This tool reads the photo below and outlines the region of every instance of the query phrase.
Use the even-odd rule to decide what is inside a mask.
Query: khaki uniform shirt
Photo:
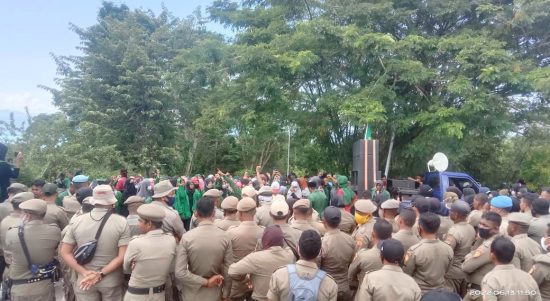
[[[405,264],[404,271],[415,279],[422,291],[424,293],[430,290],[444,287],[445,281],[444,277],[450,268],[453,257],[453,251],[450,246],[436,239],[432,240],[422,239],[419,243],[409,248],[405,256]]]
[[[370,249],[362,249],[358,251],[356,256],[351,264],[349,268],[348,275],[349,282],[351,287],[357,287],[361,284],[366,273],[367,273],[381,269],[383,265],[383,263],[381,259],[379,246],[375,246]]]
[[[76,196],[72,195],[74,196],[68,196],[64,197],[62,201],[63,207],[67,214],[68,219],[70,220],[75,214],[81,210],[81,205],[76,198]]]
[[[11,202],[11,198],[8,198],[7,200],[2,203],[0,203],[0,222],[5,218],[12,212],[13,212],[13,206]]]
[[[545,215],[537,218],[533,218],[530,223],[530,225],[528,231],[528,236],[534,240],[535,242],[540,243],[541,238],[544,237],[547,229],[547,224],[550,223],[550,215]]]
[[[98,241],[94,257],[89,263],[83,266],[88,270],[98,271],[119,255],[119,247],[128,245],[130,238],[130,231],[125,218],[116,214],[111,214],[104,227]],[[89,213],[78,216],[69,227],[63,239],[63,243],[76,246],[76,248],[94,239],[102,219],[107,212],[107,209],[99,208],[95,208]],[[122,266],[114,271],[106,275],[95,287],[116,287],[121,285],[124,279],[123,275]],[[82,281],[82,276],[78,275],[78,282]]]
[[[475,228],[477,228],[481,219],[482,214],[483,216],[483,211],[479,210],[474,210],[472,211],[471,211],[468,217],[467,222]]]
[[[285,241],[285,245],[296,250],[298,245],[299,239],[301,235],[302,231],[299,230],[292,227],[288,224],[281,224],[280,227],[283,232],[283,234]]]
[[[270,301],[285,301],[289,299],[289,274],[286,266],[280,268],[272,275],[269,286],[269,290],[267,296]],[[318,292],[317,301],[336,301],[338,291],[338,287],[336,283],[328,273],[321,282]],[[298,260],[296,264],[296,273],[301,278],[310,279],[314,278],[318,270],[317,265],[312,262],[302,260]]]
[[[234,216],[227,216],[223,218],[225,219],[220,220],[216,220],[214,221],[214,225],[223,230],[226,231],[231,227],[239,226],[241,222],[240,221],[236,215]]]
[[[291,227],[300,231],[301,232],[308,230],[314,230],[320,234],[318,229],[312,225],[310,221],[306,220],[293,220],[290,225]]]
[[[254,217],[257,224],[264,227],[269,227],[267,226],[273,225],[273,220],[271,216],[270,215],[270,210],[272,202],[270,201],[268,202],[264,202],[264,204],[260,206],[257,210],[255,217]]]
[[[355,219],[353,215],[347,211],[345,209],[341,208],[341,221],[339,227],[339,229],[343,232],[351,235],[354,231],[356,227]]]
[[[412,246],[418,243],[421,240],[415,235],[414,235],[412,230],[407,230],[401,229],[396,233],[392,234],[392,238],[397,240],[401,242],[403,246],[405,252]]]
[[[528,273],[533,265],[533,258],[537,255],[542,254],[542,249],[540,245],[530,238],[525,234],[521,234],[515,236],[510,239],[514,244],[516,248],[515,253],[515,263],[516,267]]]
[[[310,223],[318,232],[321,235],[319,236],[324,236],[326,232],[326,230],[323,224],[323,223],[316,221],[312,221],[311,219]]]
[[[175,274],[178,284],[181,289],[181,296],[183,300],[219,300],[222,296],[222,288],[217,287],[211,288],[202,287],[208,278],[214,275],[221,275],[224,277],[223,292],[223,297],[227,298],[230,292],[231,282],[228,273],[229,266],[233,263],[233,258],[231,240],[230,236],[224,231],[215,226],[209,221],[203,221],[194,229],[185,233],[180,241],[177,251],[175,270]]]
[[[56,224],[62,230],[66,227],[69,222],[66,212],[62,209],[63,208],[58,206],[54,203],[48,203],[46,213],[43,219],[44,224]]]
[[[395,218],[383,218],[387,221],[392,225],[392,233],[397,233],[399,230],[399,225],[397,223]]]
[[[168,233],[172,233],[174,236],[181,237],[185,232],[184,226],[182,221],[177,211],[163,203],[158,201],[154,201],[151,203],[159,206],[164,209],[165,215],[163,222],[163,230]]]
[[[55,225],[44,224],[42,220],[35,220],[27,223],[24,227],[24,237],[32,263],[38,265],[45,265],[53,261],[61,238],[61,230]],[[6,250],[13,255],[12,262],[9,271],[9,277],[12,279],[28,279],[33,278],[32,274],[28,266],[29,264],[24,254],[18,234],[18,227],[16,226],[9,229],[6,235]],[[53,283],[47,279],[36,283],[17,285],[12,286],[12,300],[17,300],[16,297],[33,296],[35,300],[40,300],[40,296],[48,298],[54,293]]]
[[[445,278],[450,279],[466,279],[466,274],[462,270],[462,264],[466,255],[470,253],[473,244],[476,238],[476,232],[473,227],[467,222],[463,221],[453,225],[449,230],[445,238],[444,242],[452,248],[454,255],[451,266]]]
[[[189,227],[190,230],[195,228],[199,226],[198,225],[199,222],[195,215],[193,213]],[[224,219],[224,215],[223,211],[219,208],[216,207],[215,210],[215,220],[222,220]]]
[[[380,270],[371,272],[366,274],[355,297],[355,301],[368,301],[372,300],[381,301],[419,301],[421,297],[421,292],[420,288],[413,278],[403,272],[399,266],[393,265],[384,265]]]
[[[466,274],[466,282],[480,285],[484,276],[490,271],[492,270],[494,266],[491,261],[490,256],[490,246],[493,241],[496,237],[496,235],[488,239],[482,241],[481,245],[467,255],[462,265],[462,269]]]
[[[541,295],[543,300],[550,300],[550,254],[541,254],[537,255],[533,258],[534,264],[529,273],[534,279],[537,283],[539,287]]]
[[[437,233],[437,238],[443,241],[446,235],[449,230],[454,224],[452,220],[447,216],[439,216],[440,218],[440,226]]]
[[[482,293],[485,301],[497,300],[506,301],[537,301],[542,300],[538,286],[534,279],[526,272],[516,268],[511,264],[507,264],[503,265],[498,265],[491,271],[484,276],[482,282]],[[505,295],[495,295],[494,292],[503,292]]]
[[[244,221],[238,226],[230,228],[227,232],[232,241],[233,257],[233,262],[237,262],[254,251],[262,249],[260,241],[264,231],[263,227],[257,225],[255,221]],[[245,281],[233,281],[231,289],[231,298],[243,296],[249,290]]]
[[[140,288],[145,288],[156,287],[164,284],[168,276],[169,272],[173,270],[173,266],[175,262],[176,248],[176,242],[174,237],[168,233],[165,234],[162,229],[156,229],[132,239],[128,245],[124,258],[123,268],[126,274],[131,274],[128,286]]]
[[[348,268],[355,254],[355,242],[351,236],[338,229],[335,230],[329,230],[322,239],[322,251],[318,259],[320,261],[319,268],[331,275],[338,285],[338,292],[349,292],[348,272]]]
[[[12,255],[10,251],[6,250],[6,235],[8,231],[11,227],[18,226],[21,224],[21,213],[14,211],[9,214],[10,215],[3,219],[0,225],[0,245],[4,252],[4,257],[6,264],[11,264],[12,259]]]
[[[139,226],[139,215],[128,215],[126,218],[130,232],[130,236],[132,237],[140,235]]]
[[[271,276],[278,268],[294,262],[294,254],[287,248],[284,249],[279,246],[275,246],[265,250],[251,253],[238,262],[232,264],[229,268],[229,275],[233,280],[240,281],[244,279],[245,275],[249,274],[253,287],[253,291],[252,298],[256,300],[266,301],[269,288],[269,284]]]
[[[373,217],[366,223],[362,225],[358,225],[357,227],[352,234],[352,239],[353,237],[356,242],[356,249],[365,248],[369,248],[370,246],[370,239],[372,235],[373,228],[376,221],[376,218]]]

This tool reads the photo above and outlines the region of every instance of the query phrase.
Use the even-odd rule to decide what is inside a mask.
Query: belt
[[[469,289],[477,290],[481,290],[481,286],[477,284],[473,283],[469,283],[468,286]]]
[[[34,278],[26,279],[11,279],[11,284],[13,285],[28,284],[37,282],[45,280],[52,279],[52,274],[44,276]]]
[[[127,290],[129,292],[133,294],[140,295],[148,295],[151,288],[141,288],[133,287],[129,286]],[[165,291],[165,284],[155,287],[152,288],[153,293],[160,293]]]

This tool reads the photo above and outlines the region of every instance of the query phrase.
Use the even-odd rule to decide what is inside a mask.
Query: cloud
[[[52,97],[47,91],[36,91],[31,92],[27,91],[22,92],[6,93],[0,91],[0,110],[16,112],[25,112],[25,106],[29,109],[31,116],[35,116],[42,113],[52,113],[58,111],[56,107],[52,103]]]

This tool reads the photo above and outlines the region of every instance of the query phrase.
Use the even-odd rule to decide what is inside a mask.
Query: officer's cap
[[[363,199],[361,199],[356,201],[355,205],[354,205],[356,210],[361,212],[362,213],[372,213],[377,209],[376,205],[373,204],[371,200]]]
[[[221,204],[221,208],[224,209],[237,210],[237,206],[239,202],[238,198],[233,196],[228,196],[223,200]]]
[[[253,186],[246,186],[242,188],[241,195],[244,197],[248,197],[253,198],[255,197],[257,193]]]
[[[12,198],[11,202],[16,204],[20,204],[25,201],[30,200],[34,198],[34,194],[31,192],[20,192],[22,193],[18,193]]]
[[[531,225],[530,224],[532,218],[531,216],[524,213],[513,212],[515,213],[510,213],[508,216],[508,221],[514,223],[525,226]]]
[[[157,183],[154,187],[154,194],[151,198],[160,198],[168,195],[173,191],[177,189],[173,186],[169,180],[164,180]]]
[[[72,180],[73,183],[84,183],[88,181],[89,177],[85,175],[76,175],[78,176],[74,176]]]
[[[289,214],[289,208],[288,204],[284,201],[276,200],[271,205],[270,209],[270,213],[274,216],[280,217],[285,216]]]
[[[162,222],[165,216],[165,212],[161,206],[154,204],[144,204],[137,209],[137,214],[138,212],[139,217],[145,220],[156,222]]]
[[[464,201],[457,201],[451,204],[450,210],[459,214],[466,216],[470,213],[470,205]]]
[[[21,210],[30,212],[31,213],[41,215],[41,214],[45,214],[47,209],[47,206],[46,202],[40,199],[32,199],[25,201],[20,204],[19,207]]]
[[[135,196],[131,196],[123,203],[126,205],[134,204],[139,203],[145,203],[145,199],[143,197]]]
[[[12,194],[16,194],[21,192],[25,192],[28,191],[28,187],[26,185],[19,183],[13,183],[7,188],[7,192]]]
[[[381,204],[381,208],[384,209],[395,209],[399,208],[400,202],[394,199],[388,199]]]
[[[306,208],[311,208],[311,204],[309,200],[307,199],[300,199],[293,204],[293,208],[305,207]]]
[[[507,196],[501,195],[500,195],[491,199],[491,201],[490,205],[497,208],[508,208],[513,206],[513,203],[511,198]]]
[[[92,198],[90,201],[92,205],[107,205],[105,206],[116,204],[117,200],[112,189],[110,185],[97,185],[93,190]]]
[[[332,206],[326,207],[323,213],[323,219],[331,224],[336,224],[340,222],[341,220],[341,212],[339,208]]]
[[[57,185],[52,183],[47,183],[43,186],[42,190],[44,194],[44,195],[49,196],[53,196],[51,195],[57,194]]]
[[[263,186],[259,189],[258,194],[258,195],[265,196],[272,196],[272,190],[270,186]]]
[[[252,210],[256,208],[256,203],[253,199],[246,197],[245,197],[238,202],[237,206],[237,210],[240,211],[244,212]]]
[[[209,190],[205,192],[203,196],[206,197],[214,198],[218,198],[222,196],[222,192],[220,190],[216,189],[209,189]]]

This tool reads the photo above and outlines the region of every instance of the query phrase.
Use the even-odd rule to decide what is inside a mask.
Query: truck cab
[[[424,183],[430,185],[433,190],[433,196],[437,198],[442,201],[443,200],[443,196],[447,188],[451,186],[455,186],[462,191],[464,188],[469,187],[475,190],[476,193],[479,193],[481,186],[474,178],[469,175],[465,173],[459,172],[450,172],[446,171],[442,172],[434,171],[425,173],[424,178]]]

